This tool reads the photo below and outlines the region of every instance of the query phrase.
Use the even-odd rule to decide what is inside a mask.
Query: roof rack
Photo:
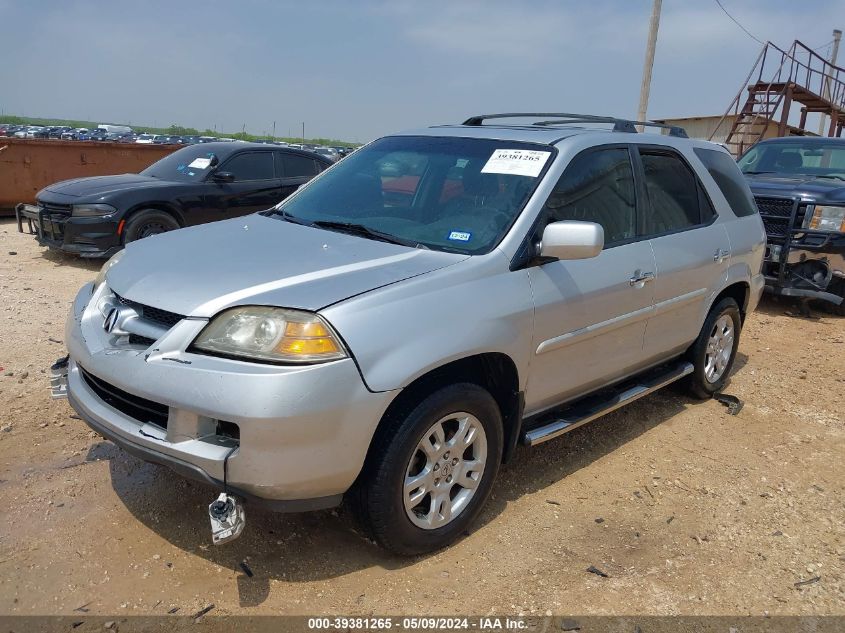
[[[533,122],[533,126],[551,126],[578,123],[613,123],[613,132],[637,133],[636,126],[654,127],[668,130],[668,135],[683,138],[689,138],[683,127],[645,121],[636,121],[611,117],[565,113],[502,113],[473,116],[461,123],[468,126],[482,126],[484,121],[492,119],[519,118],[535,118],[544,120]],[[553,116],[553,119],[546,119]]]

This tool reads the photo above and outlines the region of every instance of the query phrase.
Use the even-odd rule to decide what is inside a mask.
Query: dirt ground
[[[343,511],[281,516],[251,508],[242,539],[220,548],[211,545],[206,508],[215,491],[133,458],[89,430],[65,401],[50,401],[46,368],[64,353],[63,326],[68,305],[80,285],[94,276],[100,264],[49,253],[5,219],[0,220],[0,405],[0,614],[69,614],[84,605],[90,615],[192,613],[213,602],[216,614],[621,614],[845,614],[845,320],[819,311],[814,321],[785,315],[789,305],[768,300],[747,321],[734,374],[726,392],[739,396],[746,405],[734,418],[716,401],[698,402],[669,389],[534,449],[522,449],[501,474],[492,499],[472,533],[448,550],[412,560],[389,556],[353,531]],[[607,578],[586,571],[591,565],[608,574]],[[244,561],[255,575],[249,578],[240,565]]]

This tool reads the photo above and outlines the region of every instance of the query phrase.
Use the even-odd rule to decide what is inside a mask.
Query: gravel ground
[[[739,396],[746,405],[734,418],[716,401],[698,402],[670,388],[537,448],[519,450],[515,460],[503,469],[492,499],[472,533],[447,551],[407,560],[388,555],[354,532],[344,511],[282,516],[251,509],[243,538],[219,549],[211,545],[206,508],[215,491],[129,456],[88,429],[66,402],[49,399],[46,368],[63,353],[63,324],[69,303],[80,284],[92,278],[100,265],[48,252],[18,232],[12,220],[0,220],[0,492],[4,515],[0,527],[0,614],[70,614],[83,605],[90,615],[192,613],[213,602],[216,614],[463,614],[845,614],[845,512],[843,490],[845,483],[845,320],[819,312],[817,320],[789,317],[787,304],[766,300],[746,324],[734,373],[726,392]],[[608,577],[586,571],[592,566]]]

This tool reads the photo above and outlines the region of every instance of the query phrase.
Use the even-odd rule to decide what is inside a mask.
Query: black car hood
[[[779,196],[799,198],[814,202],[840,204],[845,203],[845,181],[831,178],[820,178],[809,175],[767,174],[745,174],[749,185],[755,195]]]
[[[119,175],[88,177],[62,181],[48,186],[36,194],[39,200],[57,201],[61,199],[94,198],[99,199],[125,190],[151,187],[172,186],[176,183],[138,174],[123,174]]]

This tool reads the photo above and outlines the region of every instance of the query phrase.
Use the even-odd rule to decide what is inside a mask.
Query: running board
[[[597,397],[588,397],[567,407],[562,415],[542,414],[543,418],[552,418],[549,422],[525,432],[522,439],[523,445],[534,446],[559,436],[628,404],[692,373],[694,369],[690,362],[683,362],[646,373],[632,380],[626,381],[613,390],[601,390],[607,396]]]

